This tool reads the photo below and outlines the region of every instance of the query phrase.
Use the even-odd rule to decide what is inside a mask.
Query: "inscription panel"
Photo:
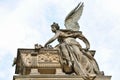
[[[26,67],[39,67],[37,68],[42,67],[48,67],[46,66],[53,67],[60,67],[59,59],[60,60],[59,54],[57,50],[51,50],[53,51],[49,50],[41,50],[36,52],[34,51],[23,51],[25,50],[21,51],[20,55],[23,63],[23,65],[24,63]]]

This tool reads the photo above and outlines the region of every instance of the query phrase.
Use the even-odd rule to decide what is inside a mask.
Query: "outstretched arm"
[[[47,45],[51,43],[58,38],[59,34],[60,33],[56,33],[55,36],[54,36],[46,42],[44,46],[47,47]]]

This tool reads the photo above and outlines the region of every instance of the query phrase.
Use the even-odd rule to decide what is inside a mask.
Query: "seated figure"
[[[53,23],[51,26],[52,29],[51,29],[55,34],[45,45],[45,47],[55,40],[58,39],[59,44],[55,47],[60,51],[61,59],[61,63],[63,67],[63,72],[65,72],[67,74],[75,73],[76,75],[80,75],[85,76],[85,77],[90,75],[91,74],[99,74],[100,72],[98,65],[96,61],[89,51],[90,45],[88,41],[82,34],[80,31],[76,31],[68,30],[67,29],[63,30],[59,29],[59,25],[57,23]],[[79,42],[76,41],[76,38],[78,38],[84,42],[86,46],[86,47],[84,50],[82,47],[79,43]]]

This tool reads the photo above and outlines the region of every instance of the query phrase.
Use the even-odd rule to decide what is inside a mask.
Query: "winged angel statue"
[[[46,47],[52,42],[57,39],[58,39],[59,44],[54,47],[55,48],[59,50],[60,52],[61,59],[60,62],[62,66],[62,69],[64,73],[69,74],[75,73],[77,75],[81,75],[84,79],[88,78],[92,73],[93,76],[93,73],[95,78],[96,74],[99,74],[100,73],[98,65],[96,61],[93,56],[94,56],[93,52],[89,50],[90,46],[89,42],[79,29],[80,27],[78,23],[78,21],[80,18],[81,17],[84,5],[83,3],[79,3],[67,16],[65,19],[65,25],[66,29],[60,29],[58,24],[54,22],[51,26],[52,29],[51,30],[56,34],[53,37],[46,42],[45,47]],[[81,40],[85,43],[86,47],[87,48],[82,48],[82,47],[76,39],[77,38]]]

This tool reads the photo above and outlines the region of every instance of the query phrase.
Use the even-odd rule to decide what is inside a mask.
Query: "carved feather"
[[[80,2],[70,13],[66,16],[65,21],[65,25],[66,29],[69,29],[75,31],[79,31],[80,25],[79,27],[78,21],[80,18],[81,17],[84,5],[84,4]]]

